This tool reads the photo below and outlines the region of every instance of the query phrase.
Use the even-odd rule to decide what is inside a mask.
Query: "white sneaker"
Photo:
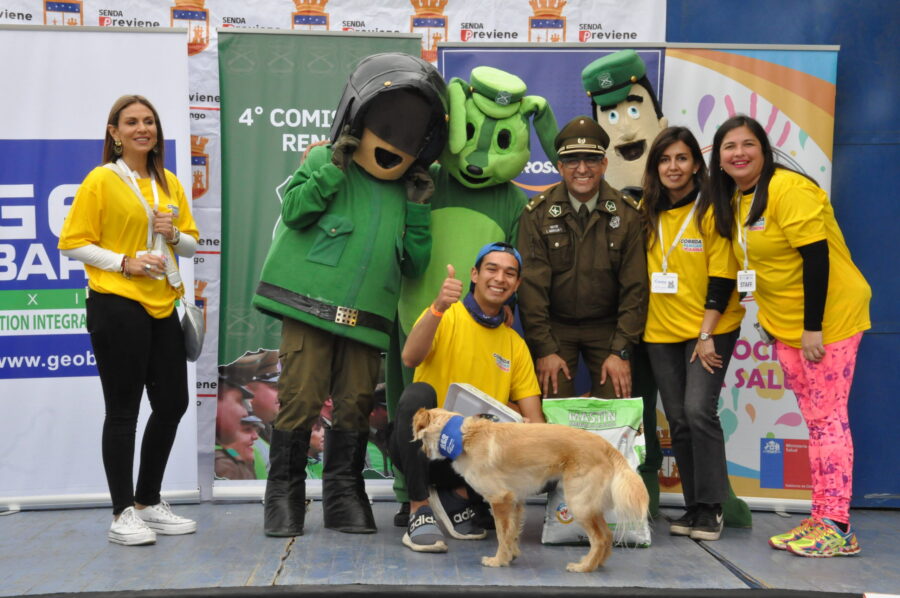
[[[158,504],[135,510],[136,515],[150,528],[160,534],[165,535],[179,535],[193,533],[197,530],[197,523],[190,519],[176,515],[172,511],[169,504],[162,499]]]
[[[134,507],[128,507],[116,518],[113,521],[108,532],[108,538],[111,542],[128,546],[137,545],[154,544],[156,541],[156,533],[148,527],[146,523],[136,516]]]

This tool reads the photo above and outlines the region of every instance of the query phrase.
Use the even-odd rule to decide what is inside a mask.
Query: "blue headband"
[[[463,452],[463,445],[461,429],[464,419],[461,415],[456,415],[451,417],[442,429],[438,445],[439,452],[443,457],[454,460]]]
[[[478,269],[483,259],[488,253],[495,252],[503,252],[512,255],[516,258],[518,264],[519,272],[521,272],[522,264],[522,259],[520,253],[510,244],[503,242],[496,242],[488,244],[481,248],[481,249],[477,255],[475,263],[475,268]]]

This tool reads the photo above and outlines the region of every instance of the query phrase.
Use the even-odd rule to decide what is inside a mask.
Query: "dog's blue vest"
[[[456,415],[451,417],[442,429],[438,445],[439,452],[442,456],[451,460],[455,460],[462,452],[463,448],[461,429],[464,419],[462,416]]]

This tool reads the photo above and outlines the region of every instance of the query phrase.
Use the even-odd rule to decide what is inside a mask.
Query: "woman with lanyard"
[[[176,256],[193,256],[199,235],[184,190],[175,175],[164,169],[164,136],[157,112],[147,99],[133,94],[117,99],[109,114],[103,151],[104,165],[93,169],[78,189],[60,235],[59,248],[65,256],[84,262],[89,284],[86,306],[87,325],[103,390],[106,411],[102,439],[102,455],[113,506],[113,521],[107,535],[111,542],[126,545],[152,544],[157,533],[175,535],[195,532],[196,522],[174,514],[160,495],[162,479],[178,425],[188,406],[186,359],[182,329],[174,307],[182,291]],[[133,486],[135,431],[142,394],[145,386],[152,411],[143,436],[137,485]]]
[[[809,431],[809,451],[812,485],[812,514],[797,527],[770,539],[770,546],[812,558],[859,554],[859,544],[849,525],[849,510],[852,491],[853,450],[847,406],[861,333],[870,327],[869,312],[871,289],[851,259],[827,194],[810,178],[775,163],[773,151],[763,127],[753,119],[740,114],[725,121],[715,134],[712,151],[710,196],[719,233],[730,238],[741,269],[738,274],[738,291],[752,293],[758,306],[760,335],[774,338],[776,352],[785,376],[785,385],[793,390]]]
[[[708,201],[700,194],[708,176],[698,142],[687,128],[669,127],[661,132],[651,146],[645,171],[642,211],[647,239],[647,259],[651,290],[644,340],[671,432],[672,445],[681,479],[686,512],[670,524],[670,533],[705,540],[719,540],[723,525],[722,504],[730,497],[724,436],[717,412],[719,394],[739,331],[744,312],[735,291],[736,263],[729,242],[716,233]]]

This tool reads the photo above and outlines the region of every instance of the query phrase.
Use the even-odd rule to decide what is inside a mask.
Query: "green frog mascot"
[[[314,147],[288,184],[273,242],[265,261],[253,303],[256,308],[283,321],[279,353],[282,365],[278,389],[281,406],[274,423],[270,455],[270,469],[265,493],[264,530],[268,536],[302,536],[305,516],[305,471],[311,431],[327,398],[333,401],[332,426],[326,431],[322,478],[324,527],[347,533],[374,533],[376,529],[362,476],[369,433],[369,418],[381,363],[381,353],[387,349],[395,317],[402,276],[414,278],[425,272],[431,248],[429,199],[434,187],[426,171],[447,143],[447,89],[437,69],[422,59],[400,53],[384,53],[363,58],[350,76],[335,115],[331,145]]]

